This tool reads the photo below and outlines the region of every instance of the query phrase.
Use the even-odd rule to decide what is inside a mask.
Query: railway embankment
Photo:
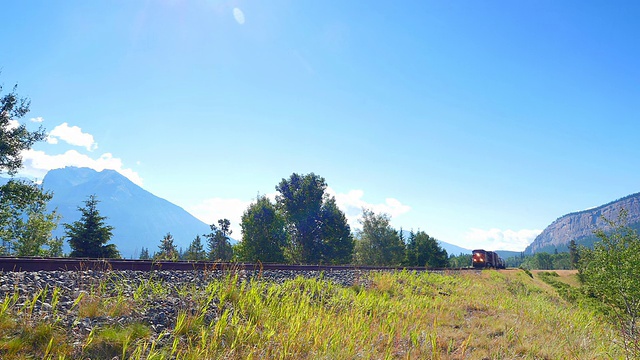
[[[338,270],[334,271],[236,270],[198,271],[41,271],[0,273],[0,357],[4,359],[39,358],[146,359],[205,358],[245,359],[250,358],[314,359],[319,358],[477,359],[492,358],[576,358],[585,359],[618,358],[621,353],[614,330],[590,309],[564,299],[535,275],[530,276],[522,271],[477,271],[437,272]]]

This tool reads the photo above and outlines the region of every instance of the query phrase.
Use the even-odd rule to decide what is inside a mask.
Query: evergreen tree
[[[139,258],[141,260],[150,260],[151,258],[149,253],[149,249],[142,246]]]
[[[230,261],[233,256],[233,249],[229,241],[229,235],[231,234],[230,225],[230,221],[227,219],[218,220],[218,227],[214,224],[210,224],[211,233],[203,235],[207,239],[208,245],[208,256],[209,260],[218,261]]]
[[[406,243],[405,259],[404,264],[408,266],[417,266],[418,262],[417,256],[418,252],[417,250],[416,235],[412,229],[409,234],[409,237]]]
[[[179,256],[176,246],[174,244],[174,239],[171,233],[167,233],[163,238],[159,247],[159,252],[154,255],[154,259],[161,260],[177,260]]]
[[[113,227],[105,224],[106,217],[101,216],[97,208],[98,201],[95,195],[90,195],[86,201],[84,207],[77,207],[81,214],[81,219],[70,224],[64,224],[66,229],[65,234],[72,250],[70,254],[71,257],[108,258],[120,258],[119,252],[114,244],[106,244],[111,240]]]
[[[198,235],[191,243],[188,248],[183,257],[187,260],[203,260],[207,258],[207,255],[201,240],[201,237]]]
[[[579,258],[580,260],[578,248],[576,243],[573,239],[570,241],[569,248],[570,260],[572,268],[577,268],[579,263]]]
[[[447,252],[441,248],[436,239],[431,237],[423,231],[419,231],[414,234],[412,230],[406,249],[407,253],[406,257],[408,266],[444,267],[446,267],[449,263]]]

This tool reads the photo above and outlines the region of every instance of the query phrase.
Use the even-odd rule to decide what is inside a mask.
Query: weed
[[[169,297],[178,306],[170,311],[173,327],[155,334],[147,324],[94,327],[89,334],[82,336],[75,351],[70,344],[78,340],[53,317],[34,328],[30,313],[34,318],[40,302],[49,297],[55,314],[60,296],[60,289],[44,289],[28,298],[19,298],[18,291],[6,295],[0,305],[0,359],[34,357],[43,358],[74,358],[189,359],[212,358],[239,359],[282,358],[429,358],[433,359],[482,358],[617,358],[621,350],[613,345],[612,330],[592,309],[581,305],[582,297],[570,304],[558,293],[576,290],[554,282],[562,283],[561,278],[545,273],[533,278],[524,272],[489,272],[445,275],[425,272],[374,272],[359,280],[357,285],[343,288],[324,279],[295,278],[280,284],[257,280],[243,281],[237,271],[229,271],[220,280],[211,276],[207,285],[201,288],[190,285],[179,287],[155,277],[132,286],[120,284],[118,276],[110,275],[84,288],[75,299],[71,310],[78,318],[127,315],[153,301],[166,301]]]
[[[92,331],[82,350],[82,356],[90,358],[112,358],[120,356],[124,359],[130,353],[135,352],[129,347],[135,342],[150,335],[150,331],[148,327],[142,324],[135,323],[124,327],[106,327],[96,331]]]
[[[519,269],[526,273],[529,277],[533,278],[533,274],[530,272],[531,271],[525,268],[521,267]]]

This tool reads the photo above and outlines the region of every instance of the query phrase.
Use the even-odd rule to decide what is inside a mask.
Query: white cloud
[[[473,228],[465,234],[465,243],[476,249],[497,250],[523,251],[542,231],[537,229],[505,230],[494,228],[488,230]]]
[[[98,145],[94,140],[93,135],[82,132],[81,128],[77,126],[69,126],[66,122],[55,127],[49,134],[47,142],[51,144],[58,144],[59,140],[64,141],[71,145],[85,147],[89,152],[97,149]]]
[[[54,155],[49,155],[44,152],[30,149],[22,153],[24,167],[19,174],[41,179],[49,170],[61,168],[68,166],[85,167],[100,171],[107,169],[115,170],[136,184],[142,186],[143,180],[135,171],[129,168],[124,168],[122,160],[113,156],[111,153],[105,153],[96,159],[90,157],[75,150],[70,150],[62,154]]]
[[[332,188],[328,187],[327,189],[327,193],[335,197],[337,206],[344,212],[350,226],[353,229],[361,227],[359,221],[362,217],[362,209],[365,208],[372,211],[377,214],[384,213],[388,214],[392,219],[410,211],[411,207],[403,204],[398,200],[394,198],[386,198],[384,203],[371,203],[363,200],[364,192],[363,190],[351,190],[346,193],[336,193]]]
[[[41,123],[45,120],[41,117],[37,117],[35,118],[31,118],[30,121],[33,122],[37,123]]]

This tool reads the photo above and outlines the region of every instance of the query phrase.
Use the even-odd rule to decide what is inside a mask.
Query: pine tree
[[[188,248],[183,257],[187,260],[202,260],[206,259],[206,252],[202,243],[200,235],[198,235],[191,243]]]
[[[154,259],[163,260],[178,260],[178,252],[176,247],[174,244],[174,239],[171,233],[167,233],[162,240],[159,246],[159,252],[154,255]]]
[[[572,239],[570,242],[569,247],[570,259],[571,265],[574,269],[578,266],[580,258],[579,255],[579,250],[575,240]]]
[[[142,247],[139,259],[142,260],[149,260],[150,258],[149,252],[148,248]]]
[[[108,258],[119,258],[120,254],[115,245],[113,244],[106,245],[111,240],[113,227],[105,224],[106,217],[101,216],[97,208],[98,201],[95,195],[90,195],[86,201],[84,207],[77,207],[81,214],[81,219],[70,224],[64,224],[66,229],[65,234],[72,250],[70,254],[71,257]]]
[[[233,249],[229,241],[229,235],[231,234],[230,225],[230,221],[227,219],[222,219],[218,221],[219,227],[212,223],[210,226],[212,232],[203,236],[207,238],[208,246],[208,256],[209,260],[218,261],[228,261],[232,259],[233,255]]]

